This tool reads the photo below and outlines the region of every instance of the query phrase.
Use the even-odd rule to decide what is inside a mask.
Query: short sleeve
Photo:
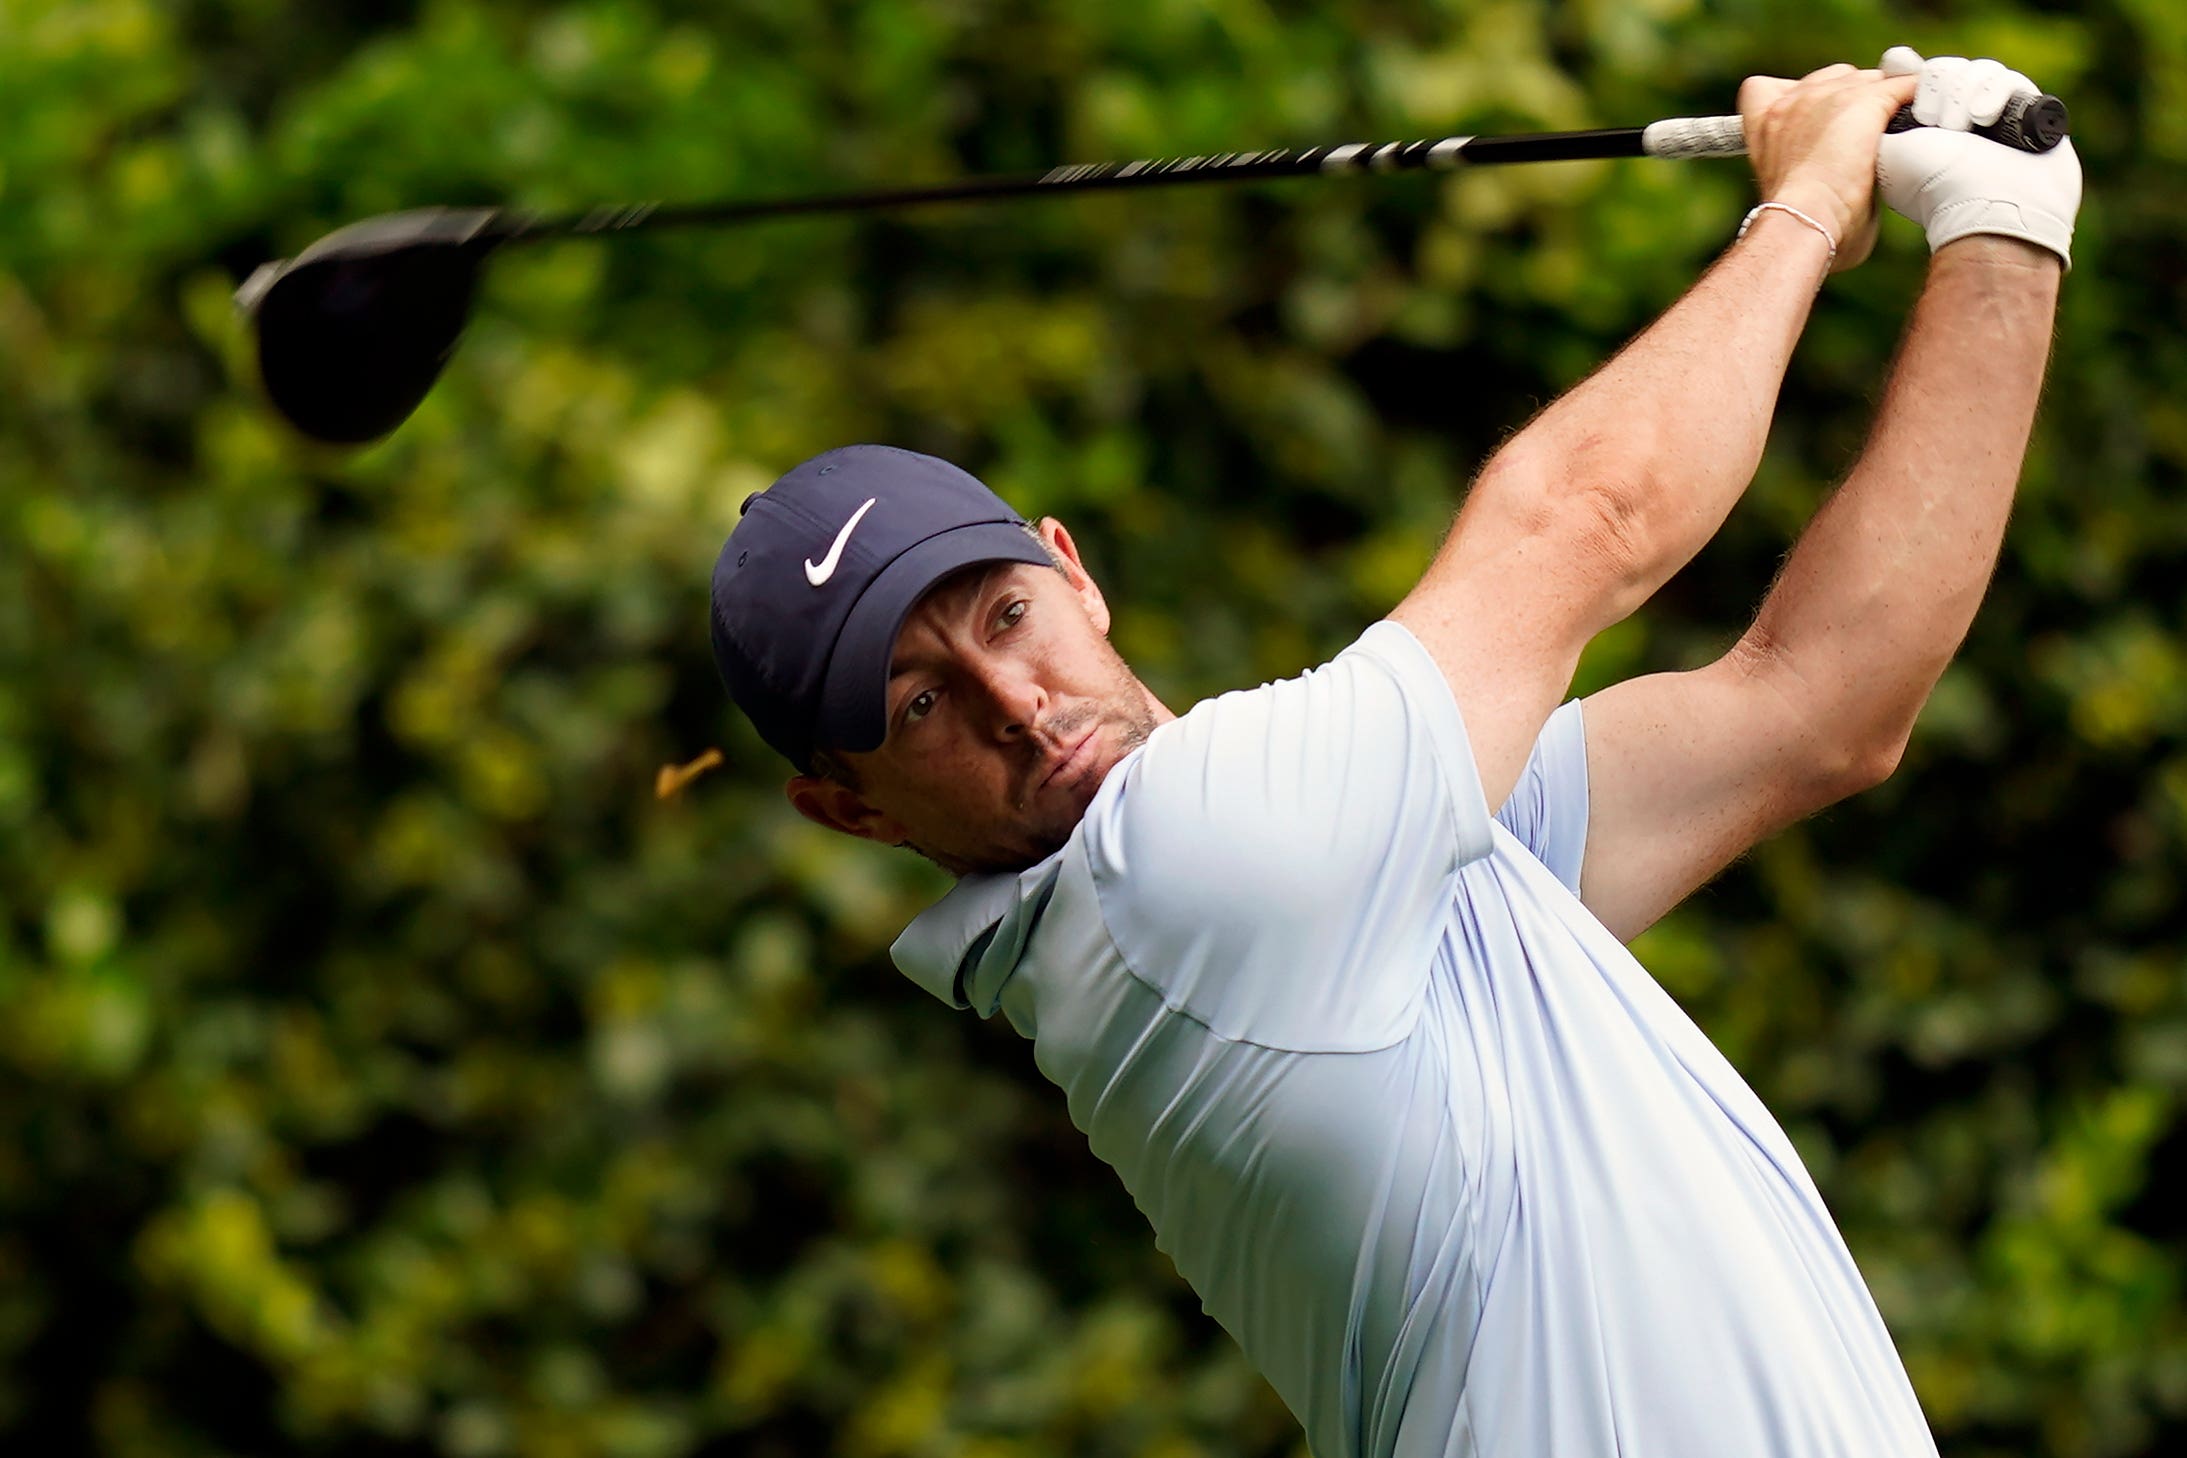
[[[1436,663],[1406,628],[1384,621],[1328,664],[1299,677],[1212,699],[1161,730],[1121,770],[1125,783],[1096,801],[1082,830],[1104,925],[1131,973],[1221,1036],[1283,1048],[1336,1050],[1384,1047],[1409,1032],[1438,942],[1451,920],[1457,868],[1490,852],[1493,834],[1458,708]]]
[[[1534,745],[1528,761],[1496,819],[1576,895],[1579,888],[1588,819],[1588,785],[1584,731],[1580,700],[1567,702],[1549,717]]]

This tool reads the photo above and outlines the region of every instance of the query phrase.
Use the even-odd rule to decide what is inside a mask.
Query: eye
[[[911,697],[906,703],[902,711],[902,721],[907,725],[919,722],[930,713],[938,697],[937,690],[927,689]]]
[[[1029,609],[1029,602],[1019,598],[1008,603],[998,612],[996,621],[999,628],[1006,630],[1015,627],[1022,621]]]

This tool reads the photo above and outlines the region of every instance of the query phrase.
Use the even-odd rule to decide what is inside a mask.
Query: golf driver
[[[1619,157],[1733,157],[1746,153],[1740,117],[1662,119],[1645,127],[1276,150],[1064,166],[1042,173],[972,178],[922,187],[784,199],[666,207],[650,203],[553,217],[500,208],[431,208],[384,215],[343,227],[289,260],[265,263],[237,290],[237,304],[257,328],[261,379],[271,402],[303,435],[328,444],[360,445],[392,433],[420,404],[450,357],[470,314],[481,267],[498,248],[546,239],[684,226],[721,226],[796,215],[852,212],[947,201],[1326,174],[1452,169],[1458,166]],[[2053,96],[2017,98],[1982,135],[2028,151],[2048,150],[2067,134],[2066,108]],[[1891,129],[1915,125],[1903,108]]]

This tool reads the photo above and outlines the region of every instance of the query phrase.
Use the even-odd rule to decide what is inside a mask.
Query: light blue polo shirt
[[[1783,1132],[1725,1059],[1575,896],[1586,830],[1586,769],[1579,705],[1552,716],[1509,803],[1489,817],[1458,711],[1438,666],[1406,628],[1384,621],[1319,670],[1198,705],[1113,770],[1063,850],[1018,875],[969,878],[907,930],[893,951],[902,970],[952,1004],[1009,1016],[1100,1158],[1116,1169],[1180,1272],[1303,1423],[1316,1458],[1912,1458],[1937,1452],[1888,1334],[1822,1201]]]

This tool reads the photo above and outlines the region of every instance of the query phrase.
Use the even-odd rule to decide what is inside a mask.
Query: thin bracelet
[[[1792,216],[1816,231],[1823,237],[1829,250],[1825,274],[1834,262],[1838,246],[1837,241],[1824,224],[1798,208],[1778,201],[1764,201],[1750,210],[1743,220],[1735,237],[1735,243],[1744,238],[1757,217],[1765,211],[1776,210]]]

